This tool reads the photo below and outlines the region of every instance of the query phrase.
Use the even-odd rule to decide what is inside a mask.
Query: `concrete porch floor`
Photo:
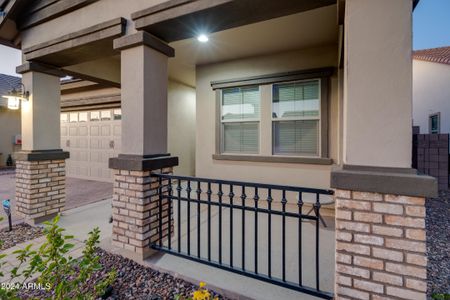
[[[319,299],[309,295],[223,270],[173,255],[159,252],[141,263],[154,269],[169,273],[175,276],[197,284],[201,281],[205,281],[209,287],[224,295],[234,299],[259,299],[263,300],[284,299]],[[320,263],[320,290],[332,292],[334,284],[334,256],[335,242],[334,217],[324,217],[328,225],[327,229],[320,225],[319,239],[320,243],[319,251]],[[315,225],[310,222],[303,222],[302,243],[303,285],[315,288]],[[294,282],[298,282],[297,219],[286,218],[286,280]],[[272,277],[281,279],[281,217],[274,217],[272,219]],[[268,241],[267,218],[259,214],[258,233],[258,270],[260,274],[267,274]],[[245,268],[250,271],[254,271],[254,214],[246,211],[245,218]],[[234,266],[240,268],[242,259],[242,212],[238,210],[233,212],[233,258]],[[230,230],[230,209],[222,208],[222,258],[224,264],[229,264],[230,252],[229,234]],[[218,261],[218,209],[213,206],[211,214],[211,257],[213,261]],[[207,258],[207,207],[202,207],[200,211],[200,254],[201,258]],[[191,207],[191,238],[191,256],[197,256],[197,209],[195,203]],[[181,251],[187,253],[187,206],[181,204]],[[114,249],[106,239],[101,246],[111,252],[120,253],[121,249]],[[178,236],[174,235],[172,239],[172,249],[178,249]],[[174,204],[175,232],[177,227],[176,219],[178,212],[176,200]]]
[[[79,207],[102,200],[111,198],[112,196],[113,188],[112,183],[87,180],[68,177],[66,179],[66,202],[65,209],[68,210]],[[0,201],[7,199],[11,199],[13,209],[15,205],[15,173],[10,173],[8,174],[0,174]],[[15,212],[15,208],[13,211],[12,218],[14,223],[20,223],[22,219]],[[7,221],[3,220],[0,224],[0,228],[1,228],[7,225]],[[0,216],[5,217],[4,211],[0,207]]]
[[[159,253],[140,263],[155,269],[166,272],[196,284],[201,281],[207,282],[209,288],[234,299],[259,299],[263,300],[284,299],[319,299],[312,296],[292,290],[195,262],[169,254]],[[113,253],[120,253],[120,250],[111,246],[112,225],[108,222],[111,214],[111,199],[102,200],[98,197],[108,196],[99,189],[97,193],[92,193],[91,202],[75,197],[70,199],[80,199],[81,203],[74,201],[72,205],[77,207],[68,209],[62,214],[60,225],[66,229],[67,234],[72,234],[80,241],[84,240],[92,229],[97,226],[101,229],[101,247]],[[320,290],[333,291],[334,257],[334,217],[325,217],[328,227],[320,226]],[[315,237],[314,225],[309,222],[303,222],[303,278],[305,286],[314,287],[315,283],[314,253]],[[297,220],[287,218],[286,227],[286,279],[296,282],[298,261],[297,250]],[[274,277],[280,277],[281,271],[281,230],[279,217],[272,217],[272,273]],[[258,271],[263,274],[267,273],[267,219],[262,214],[259,218],[258,231]],[[253,228],[254,216],[251,212],[246,212],[245,219],[246,225],[245,234],[246,247],[245,255],[246,267],[249,271],[254,269],[254,232]],[[237,210],[233,214],[233,239],[234,265],[240,268],[242,257],[241,247],[242,243],[241,211]],[[222,212],[223,244],[223,262],[228,264],[230,249],[229,243],[230,221],[229,209],[223,208]],[[213,207],[211,211],[211,251],[213,260],[217,260],[218,246],[218,207]],[[207,254],[207,208],[202,206],[200,212],[201,224],[200,222],[201,257],[205,258]],[[191,251],[192,255],[197,255],[197,213],[196,204],[191,205]],[[186,205],[181,205],[181,250],[186,253],[187,233],[187,216]],[[77,197],[83,197],[82,193],[88,191],[85,181],[68,179],[68,195],[70,190],[78,192]],[[5,179],[0,176],[2,197],[14,188],[14,176]],[[177,247],[178,236],[172,236],[172,247]],[[176,203],[174,203],[174,214],[175,220],[178,212]],[[10,190],[5,192],[5,182],[9,182]],[[95,184],[102,184],[94,181],[91,191],[96,189]],[[110,187],[106,188],[110,184],[105,184],[104,189],[110,191]],[[69,188],[71,182],[76,184]]]

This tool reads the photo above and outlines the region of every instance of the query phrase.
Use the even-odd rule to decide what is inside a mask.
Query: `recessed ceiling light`
[[[209,39],[207,35],[203,34],[202,34],[198,36],[197,39],[198,41],[204,43],[208,42]]]

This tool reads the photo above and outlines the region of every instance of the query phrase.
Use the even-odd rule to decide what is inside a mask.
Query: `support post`
[[[22,80],[29,97],[28,101],[22,102],[21,111],[22,133],[22,150],[15,154],[16,158],[16,207],[19,214],[23,216],[28,223],[35,224],[52,218],[64,209],[66,196],[65,189],[65,159],[69,158],[69,153],[60,150],[60,82],[59,77],[63,75],[56,70],[49,69],[35,63],[26,63],[17,68],[17,72],[22,74]]]
[[[331,172],[331,187],[336,188],[336,238],[335,291],[336,299],[426,299],[427,285],[427,264],[425,218],[425,198],[437,196],[437,184],[435,178],[419,175],[411,166],[412,138],[412,88],[411,35],[412,0],[346,0],[345,5],[345,27],[343,121],[343,165]]]
[[[144,259],[153,253],[149,244],[159,241],[159,236],[166,237],[168,228],[163,226],[164,232],[160,235],[159,228],[160,204],[165,223],[172,213],[168,211],[167,200],[161,201],[159,191],[166,189],[160,186],[160,182],[151,176],[152,172],[170,174],[178,163],[178,158],[170,156],[167,152],[167,115],[168,57],[174,56],[174,50],[162,41],[145,32],[137,33],[119,38],[114,41],[114,48],[121,51],[122,124],[122,154],[115,158],[110,159],[109,165],[114,171],[113,218],[113,229],[112,242],[114,246],[119,247],[123,255],[139,260]],[[167,185],[166,181],[162,181],[161,185]]]

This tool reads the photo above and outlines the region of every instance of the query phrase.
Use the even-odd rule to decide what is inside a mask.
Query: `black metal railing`
[[[333,294],[320,289],[319,244],[321,197],[333,195],[333,190],[328,190],[212,179],[162,174],[151,174],[159,179],[160,216],[159,221],[159,240],[149,246],[155,249],[229,271],[326,299],[333,299]],[[314,235],[314,245],[304,245],[304,222],[310,222],[308,234]],[[301,212],[307,199],[312,200],[313,214],[309,215]],[[305,262],[310,264],[308,270],[309,284],[305,282]],[[162,203],[168,201],[168,214],[163,212]],[[304,251],[305,246],[311,248],[306,257]],[[287,270],[287,259],[289,263],[289,277]]]

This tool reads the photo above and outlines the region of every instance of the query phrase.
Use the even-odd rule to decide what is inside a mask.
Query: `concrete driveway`
[[[66,180],[66,195],[67,195],[65,208],[66,210],[75,208],[103,200],[108,198],[112,198],[113,187],[112,183],[101,182],[97,181],[85,180],[67,177]],[[10,173],[8,174],[0,174],[0,201],[7,199],[11,199],[14,208],[15,202],[15,173]],[[17,223],[22,220],[15,214],[13,209],[13,222]],[[6,220],[3,220],[0,224],[0,228],[7,224]],[[3,209],[0,207],[0,216],[5,216]]]

